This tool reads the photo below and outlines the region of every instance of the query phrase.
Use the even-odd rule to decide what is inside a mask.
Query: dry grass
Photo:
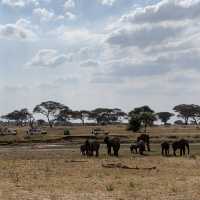
[[[0,148],[0,200],[99,200],[107,199],[112,200],[199,200],[200,198],[200,193],[199,189],[200,185],[200,149],[198,143],[191,145],[192,156],[183,158],[177,157],[171,157],[165,158],[160,156],[160,147],[157,143],[164,139],[174,140],[178,137],[185,137],[197,142],[200,137],[200,132],[198,128],[194,127],[187,128],[183,127],[154,127],[149,130],[151,139],[154,143],[152,146],[152,152],[147,156],[142,157],[130,155],[129,149],[129,145],[124,144],[120,150],[120,158],[107,157],[105,148],[101,146],[101,151],[100,158],[84,158],[79,155],[78,145],[69,142],[65,142],[65,149],[60,149],[56,148],[52,149],[38,149],[38,145],[25,147],[17,146],[10,148]],[[58,127],[51,129],[47,128],[48,134],[40,136],[32,136],[29,140],[45,141],[51,139],[60,138],[64,137],[63,131],[63,127]],[[135,139],[138,135],[127,131],[123,124],[118,126],[109,126],[103,127],[105,131],[109,131],[112,135],[126,136],[131,141]],[[93,127],[83,127],[70,127],[71,135],[76,136],[81,143],[80,137],[90,135],[90,132]],[[12,140],[19,141],[26,141],[24,139],[26,128],[21,128],[17,136],[1,136],[0,141]],[[101,164],[107,164],[109,163],[119,163],[138,169],[103,168]],[[144,169],[156,166],[156,169],[148,170]]]
[[[75,199],[78,200],[98,199],[135,200],[133,199],[142,200],[168,200],[195,200],[200,199],[200,193],[199,189],[200,185],[200,157],[196,156],[182,158],[178,157],[176,158],[172,157],[166,158],[154,155],[142,157],[138,156],[132,156],[128,153],[126,148],[122,148],[119,158],[108,158],[103,150],[100,158],[81,158],[77,149],[65,150],[59,150],[55,151],[51,150],[43,151],[17,150],[13,152],[0,153],[0,199],[5,200],[69,200]],[[156,170],[112,169],[103,168],[101,163],[119,163],[119,162],[132,167],[145,168],[156,166]],[[86,161],[84,162],[70,162],[75,161]]]

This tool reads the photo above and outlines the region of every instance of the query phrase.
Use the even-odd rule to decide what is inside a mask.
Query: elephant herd
[[[173,155],[176,156],[176,152],[179,148],[180,152],[180,156],[185,155],[186,151],[186,147],[187,148],[188,156],[190,152],[189,142],[187,140],[183,139],[180,140],[176,141],[172,143]],[[161,145],[162,153],[163,156],[169,156],[170,145],[169,143],[165,141],[165,143],[164,141]]]
[[[141,134],[137,139],[136,143],[135,144],[131,144],[130,149],[131,153],[139,153],[140,155],[144,155],[144,151],[146,151],[146,148],[149,152],[150,150],[150,139],[149,135],[145,134]],[[80,151],[82,155],[90,156],[94,156],[94,154],[97,158],[99,155],[100,143],[95,139],[87,139],[80,147]],[[104,142],[107,146],[107,153],[110,157],[112,154],[112,150],[114,155],[114,156],[118,157],[120,148],[120,139],[117,137],[111,137],[107,136],[104,138]],[[182,139],[172,143],[173,155],[176,156],[176,152],[179,148],[180,152],[180,156],[185,155],[186,149],[187,148],[189,155],[190,150],[188,141],[184,139]],[[162,143],[161,144],[161,154],[164,156],[169,156],[170,144],[166,141]]]

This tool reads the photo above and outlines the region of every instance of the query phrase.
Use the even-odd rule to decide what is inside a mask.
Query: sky
[[[138,106],[149,105],[156,111],[171,111],[175,105],[183,103],[191,103],[200,104],[200,0],[76,0],[0,0],[0,115],[26,107],[32,110],[34,106],[44,101],[51,100],[60,102],[74,109],[93,109],[97,107],[118,107],[128,111]]]

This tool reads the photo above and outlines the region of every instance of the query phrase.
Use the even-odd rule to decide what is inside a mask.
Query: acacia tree
[[[109,108],[97,108],[93,110],[92,110],[89,115],[89,118],[92,118],[96,120],[97,122],[97,124],[110,124],[114,122],[117,122],[121,116],[122,117],[127,116],[127,114],[120,109],[118,108],[113,108],[115,109]]]
[[[195,124],[198,124],[198,122],[200,118],[200,107],[199,105],[191,104],[182,104],[175,106],[173,109],[174,111],[178,113],[178,115],[177,116],[183,119],[184,119],[185,125],[187,125],[189,121],[190,118],[193,119]]]
[[[167,123],[170,119],[170,118],[174,116],[174,114],[169,112],[160,112],[155,115],[162,121],[160,122],[163,122],[165,126]]]
[[[80,119],[82,123],[83,127],[85,124],[85,120],[90,117],[88,116],[91,116],[91,112],[87,110],[82,110],[78,111],[72,111],[71,116],[72,118],[76,119]]]
[[[46,117],[50,127],[52,127],[55,120],[57,119],[58,115],[62,110],[69,109],[68,107],[58,102],[50,101],[45,101],[47,102],[43,102],[38,105],[37,104],[33,110],[34,113],[38,113],[44,115]]]
[[[17,110],[16,110],[7,114],[2,116],[2,118],[10,121],[15,121],[17,125],[17,126],[21,125],[21,127],[24,122],[29,122],[29,125],[32,125],[33,119],[33,115],[29,112],[27,108],[23,108],[25,109]]]

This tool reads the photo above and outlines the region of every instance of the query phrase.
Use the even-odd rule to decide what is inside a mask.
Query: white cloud
[[[200,0],[163,0],[156,4],[142,8],[138,8],[126,15],[122,16],[121,21],[125,22],[138,23],[153,23],[163,21],[172,21],[188,19],[194,19],[198,17],[200,17]]]
[[[108,43],[123,46],[136,46],[144,48],[144,47],[152,45],[157,45],[163,42],[169,41],[170,39],[174,39],[178,37],[182,31],[183,33],[185,27],[184,25],[176,26],[168,24],[169,25],[155,24],[154,25],[146,24],[144,25],[136,26],[122,26],[122,28],[118,30],[117,30],[110,34],[107,40]]]
[[[33,14],[37,16],[42,20],[40,21],[48,21],[52,20],[55,16],[54,12],[52,11],[50,11],[45,8],[37,8],[33,10]]]
[[[31,25],[31,22],[25,19],[20,19],[14,24],[7,24],[1,25],[0,23],[0,38],[8,39],[25,40],[35,40],[37,37],[33,30],[35,27]]]
[[[35,56],[33,57],[31,61],[26,64],[26,66],[31,67],[40,67],[53,68],[65,63],[67,60],[67,56],[64,54],[60,54],[57,50],[51,49],[41,49],[43,50],[39,50]]]
[[[64,3],[64,8],[67,10],[75,7],[75,1],[73,0],[66,0],[65,5]]]
[[[117,1],[115,0],[98,0],[102,5],[106,5],[111,6]]]
[[[31,4],[32,5],[37,6],[39,5],[39,1],[37,0],[2,0],[1,3],[8,6],[13,7],[18,7],[22,8],[26,6]]]
[[[71,20],[72,20],[76,19],[76,15],[74,15],[74,14],[70,12],[66,12],[65,15],[65,17]]]

